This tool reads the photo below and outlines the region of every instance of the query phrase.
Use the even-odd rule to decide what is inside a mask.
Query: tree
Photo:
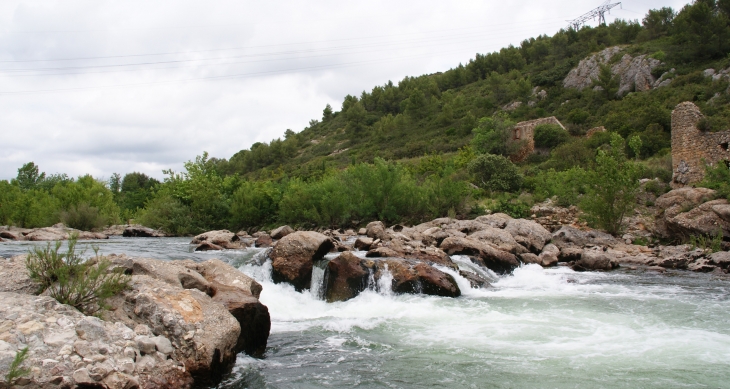
[[[494,191],[501,191],[510,192],[519,190],[523,182],[523,178],[518,169],[513,163],[503,156],[490,154],[484,154],[476,157],[468,166],[468,171],[474,175],[477,185],[482,188]]]
[[[479,120],[477,127],[473,131],[474,136],[472,140],[472,146],[476,152],[507,156],[511,155],[521,149],[522,143],[511,140],[514,123],[503,115],[498,115],[494,117],[486,117]]]
[[[361,102],[358,101],[351,105],[349,109],[344,113],[348,123],[347,130],[356,133],[360,133],[365,129],[366,125],[366,120],[367,112],[363,106]]]
[[[324,122],[330,120],[333,116],[333,110],[330,104],[327,104],[324,110],[323,111],[323,117],[322,121]]]
[[[535,127],[534,132],[534,137],[535,147],[552,149],[566,142],[571,138],[568,132],[560,126],[555,124],[543,124]]]
[[[121,186],[121,175],[118,173],[113,173],[110,178],[109,181],[109,187],[112,192],[112,193],[116,194],[120,192]]]
[[[671,7],[664,7],[657,10],[650,10],[644,18],[643,17],[642,24],[647,32],[647,34],[649,39],[655,39],[667,35],[673,23],[673,21],[677,14]]]
[[[636,205],[636,196],[640,187],[639,182],[641,167],[627,158],[625,151],[625,144],[624,139],[614,132],[611,136],[611,144],[608,150],[599,150],[596,158],[595,169],[590,171],[586,175],[586,194],[580,203],[580,208],[586,213],[589,223],[595,227],[601,228],[610,233],[616,235],[620,234],[625,226],[624,217],[633,211]],[[640,143],[633,141],[634,146],[640,148]]]
[[[18,169],[18,174],[16,178],[16,182],[21,189],[26,190],[33,189],[45,179],[45,173],[39,173],[39,168],[32,162],[28,162]]]

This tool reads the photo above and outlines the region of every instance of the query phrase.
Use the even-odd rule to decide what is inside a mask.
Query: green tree
[[[677,14],[671,7],[662,7],[664,8],[650,10],[642,20],[642,24],[646,31],[648,39],[652,40],[667,35],[672,27],[674,19]]]
[[[523,182],[523,178],[518,169],[513,163],[503,156],[490,154],[483,154],[476,157],[468,166],[468,171],[475,177],[476,183],[481,188],[494,191],[513,192],[519,190]]]
[[[34,164],[34,162],[28,162],[18,169],[18,174],[16,178],[17,185],[22,189],[25,190],[33,189],[45,179],[45,173],[39,173],[39,167]]]
[[[596,158],[595,169],[588,172],[585,177],[586,187],[586,194],[580,203],[580,208],[586,213],[588,221],[592,226],[603,229],[612,234],[617,235],[621,233],[625,226],[625,217],[635,210],[636,202],[636,196],[640,187],[639,180],[641,173],[641,166],[626,157],[624,140],[620,135],[613,133],[611,137],[611,144],[608,150],[600,149]]]
[[[512,141],[512,130],[515,123],[500,114],[494,117],[485,117],[479,120],[478,125],[473,131],[474,136],[471,143],[474,150],[479,153],[486,154],[492,154],[506,156],[512,155],[522,147],[521,143]]]
[[[552,149],[566,142],[570,139],[570,135],[565,129],[558,125],[552,124],[543,124],[535,127],[533,136],[535,144],[535,147]]]

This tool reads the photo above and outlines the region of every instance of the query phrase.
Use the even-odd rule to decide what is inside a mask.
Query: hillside
[[[129,219],[181,236],[217,229],[254,230],[285,224],[307,228],[361,226],[376,219],[389,223],[414,223],[443,216],[473,217],[491,210],[525,218],[533,204],[550,198],[562,206],[578,206],[589,224],[616,234],[624,229],[635,208],[647,206],[668,189],[672,177],[671,144],[671,112],[680,102],[694,102],[704,116],[697,125],[703,132],[730,130],[730,1],[698,0],[677,11],[667,8],[650,11],[641,22],[618,20],[609,25],[562,30],[554,35],[526,39],[521,45],[482,55],[442,73],[406,78],[396,84],[390,81],[358,96],[346,96],[339,110],[329,106],[301,132],[287,131],[284,138],[256,144],[226,159],[202,155],[186,163],[184,172],[167,171],[163,183],[139,173],[115,174],[109,182],[99,182],[87,175],[76,180],[63,175],[45,176],[32,162],[21,167],[16,180],[0,182],[0,224],[39,228],[61,221],[74,228],[91,229]],[[719,196],[730,196],[730,171],[718,168],[697,184],[717,189]],[[519,122],[552,117],[547,125],[524,125]]]

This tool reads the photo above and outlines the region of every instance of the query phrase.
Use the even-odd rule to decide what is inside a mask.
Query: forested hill
[[[571,134],[578,135],[593,127],[603,126],[624,136],[639,134],[644,142],[643,157],[649,157],[669,147],[670,112],[680,101],[695,101],[718,128],[728,127],[728,106],[721,101],[707,102],[724,87],[713,83],[701,74],[706,68],[724,69],[729,65],[730,33],[728,26],[730,0],[708,1],[704,0],[688,5],[678,12],[668,8],[650,11],[641,22],[619,20],[607,26],[562,30],[551,37],[541,36],[524,40],[519,47],[508,47],[486,55],[479,54],[467,63],[441,73],[406,78],[397,83],[388,82],[358,96],[345,96],[340,112],[327,105],[321,116],[299,133],[288,130],[284,138],[255,144],[248,150],[242,150],[227,160],[216,160],[220,173],[262,178],[287,175],[305,178],[320,175],[324,167],[342,167],[355,162],[371,162],[377,157],[394,160],[454,152],[468,144],[479,119],[500,112],[505,105],[515,102],[524,103],[508,115],[515,122],[556,115],[568,128]],[[621,97],[588,88],[581,92],[563,87],[564,78],[582,59],[605,48],[621,44],[623,54],[648,54],[664,63],[652,71],[657,78],[669,69],[675,69],[671,86],[659,90]],[[541,100],[535,96],[536,89],[547,91],[547,97]]]
[[[730,130],[730,0],[698,0],[677,11],[667,8],[650,11],[641,22],[618,21],[606,26],[562,30],[554,35],[527,39],[521,45],[482,55],[442,73],[405,78],[396,84],[390,82],[357,96],[346,96],[339,111],[329,106],[300,133],[288,130],[284,138],[257,144],[227,159],[209,158],[206,152],[186,164],[183,172],[166,171],[163,183],[140,173],[114,174],[108,183],[86,176],[75,179],[62,175],[44,175],[32,161],[19,168],[16,180],[0,181],[0,225],[40,227],[62,222],[79,229],[98,229],[106,225],[130,220],[180,236],[222,229],[251,231],[286,224],[300,228],[361,226],[376,219],[389,223],[416,223],[438,217],[467,217],[491,211],[508,213],[516,217],[528,217],[531,206],[550,197],[562,206],[577,205],[591,225],[618,235],[626,226],[624,215],[632,215],[636,206],[651,206],[655,198],[667,190],[672,176],[670,132],[671,112],[679,102],[693,101],[706,117],[700,122],[702,131]],[[524,152],[524,140],[513,141],[513,126],[520,121],[556,116],[565,127],[547,124],[534,127],[535,153]],[[718,189],[718,196],[730,197],[730,170],[717,167],[700,185]],[[588,138],[587,130],[602,126],[608,130]],[[601,60],[581,61],[600,52]]]

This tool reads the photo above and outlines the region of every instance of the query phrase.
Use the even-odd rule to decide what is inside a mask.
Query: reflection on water
[[[289,285],[273,284],[270,277],[271,265],[264,250],[256,249],[210,253],[190,253],[187,238],[130,238],[96,242],[104,254],[117,253],[170,260],[222,258],[258,280],[264,286],[261,299],[272,315],[272,330],[265,358],[256,359],[241,355],[219,388],[419,388],[428,387],[451,388],[625,388],[726,387],[730,379],[730,290],[728,281],[708,275],[677,272],[669,276],[621,270],[609,273],[577,273],[565,268],[543,269],[533,264],[516,270],[513,275],[496,278],[493,289],[465,289],[459,299],[409,295],[395,296],[370,289],[351,301],[329,304],[317,298],[320,293],[298,293]],[[0,243],[0,257],[26,252],[33,242]],[[452,271],[463,290],[469,284]],[[464,258],[454,258],[459,265],[470,266]]]

